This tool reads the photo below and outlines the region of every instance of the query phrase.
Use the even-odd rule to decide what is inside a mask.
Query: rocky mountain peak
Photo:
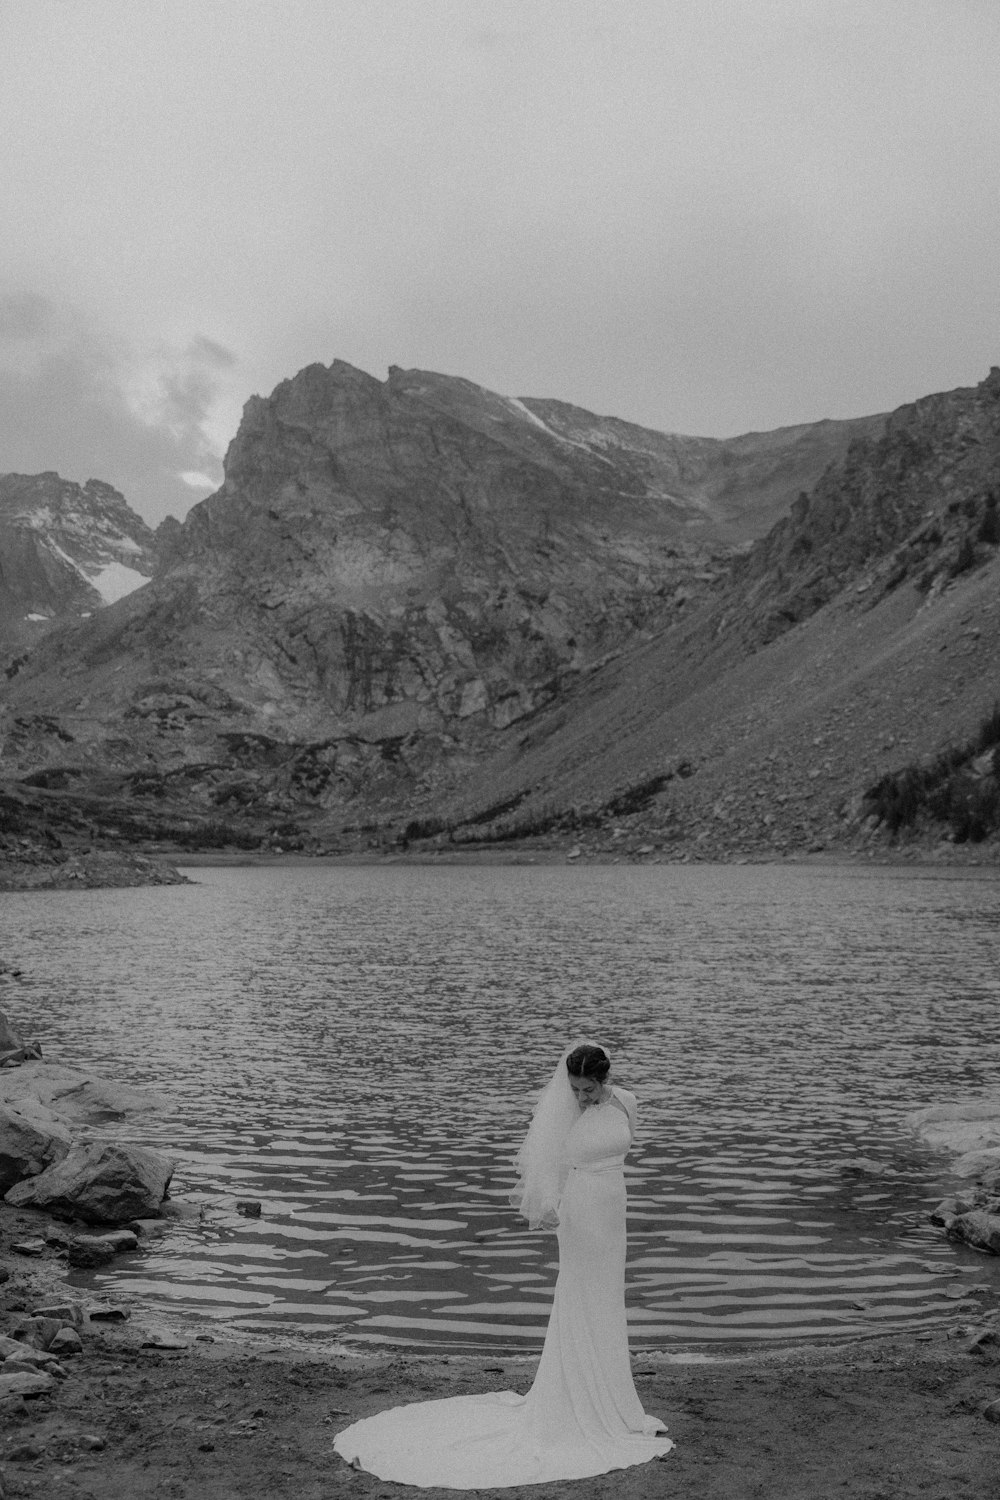
[[[265,397],[251,397],[227,454],[222,488],[157,535],[159,570],[151,585],[40,645],[8,678],[9,754],[27,774],[118,776],[136,797],[162,797],[280,824],[303,806],[323,817],[379,818],[440,802],[478,767],[520,761],[533,728],[674,630],[692,630],[720,591],[735,547],[758,536],[860,436],[877,438],[885,417],[812,424],[720,441],[659,432],[562,402],[505,396],[465,379],[393,366],[384,381],[336,360],[308,366]],[[560,774],[587,755],[583,742],[569,746]]]
[[[100,480],[90,479],[83,485],[63,479],[55,471],[34,475],[0,474],[0,637],[7,646],[25,644],[56,623],[68,618],[79,618],[121,598],[148,581],[153,571],[154,535],[116,489]]]

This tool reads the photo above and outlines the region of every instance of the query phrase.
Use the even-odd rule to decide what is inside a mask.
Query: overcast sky
[[[887,409],[926,392],[977,383],[1000,356],[1000,2],[991,0],[1,0],[0,469],[111,481],[150,522],[185,510],[215,486],[244,401],[312,362],[342,358],[383,379],[390,363],[454,373],[510,395],[553,396],[665,430],[717,436]]]

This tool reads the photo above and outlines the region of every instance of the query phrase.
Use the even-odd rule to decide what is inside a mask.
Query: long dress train
[[[551,1314],[535,1381],[525,1397],[509,1391],[457,1397],[394,1408],[353,1424],[336,1436],[334,1448],[343,1458],[382,1479],[422,1487],[467,1489],[511,1486],[591,1476],[664,1456],[673,1446],[661,1421],[644,1413],[631,1376],[624,1297],[626,1241],[624,1159],[630,1144],[634,1099],[623,1090],[612,1091],[629,1113],[610,1101],[583,1111],[566,1139],[570,1170],[559,1206],[559,1270]]]

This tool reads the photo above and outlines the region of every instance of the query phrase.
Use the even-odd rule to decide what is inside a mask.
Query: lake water
[[[206,1206],[204,1222],[179,1226],[152,1252],[120,1260],[96,1281],[202,1319],[422,1348],[534,1350],[540,1347],[555,1275],[555,1237],[530,1232],[507,1207],[510,1165],[533,1099],[567,1040],[586,1033],[611,1047],[617,1079],[640,1095],[640,1139],[630,1160],[627,1300],[634,1348],[707,1348],[748,1341],[835,1338],[953,1321],[970,1287],[999,1284],[995,1261],[952,1246],[926,1220],[944,1185],[943,1167],[906,1132],[904,1115],[925,1103],[992,1092],[1000,1059],[1000,882],[993,873],[802,867],[314,867],[195,869],[193,887],[14,895],[0,898],[0,953],[25,976],[1,1001],[56,1058],[167,1092],[171,1109],[123,1132],[179,1157],[173,1196]],[[259,1221],[235,1214],[237,1196],[263,1200]],[[863,1156],[883,1165],[883,1175],[859,1175],[848,1164]]]

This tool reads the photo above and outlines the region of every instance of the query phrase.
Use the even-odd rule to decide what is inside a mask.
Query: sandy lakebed
[[[0,1410],[2,1495],[118,1500],[157,1496],[210,1500],[289,1496],[304,1500],[397,1495],[413,1491],[351,1469],[332,1453],[333,1436],[352,1420],[392,1405],[488,1389],[528,1389],[535,1359],[416,1355],[394,1350],[358,1355],[339,1346],[335,1335],[278,1339],[165,1319],[142,1304],[119,1302],[122,1322],[90,1321],[83,1331],[83,1351],[62,1361],[65,1374],[50,1395],[5,1401]],[[827,1500],[902,1500],[1000,1496],[1000,1408],[987,1409],[1000,1398],[1000,1344],[974,1340],[995,1324],[986,1308],[935,1332],[837,1345],[774,1349],[709,1360],[633,1353],[635,1378],[645,1407],[665,1420],[677,1447],[666,1459],[590,1479],[489,1492],[516,1500],[580,1500],[613,1495],[635,1500],[674,1495],[691,1500]],[[26,1313],[67,1294],[65,1259],[55,1245],[30,1258],[13,1251],[13,1244],[66,1230],[46,1215],[0,1205],[0,1333],[10,1334]]]

